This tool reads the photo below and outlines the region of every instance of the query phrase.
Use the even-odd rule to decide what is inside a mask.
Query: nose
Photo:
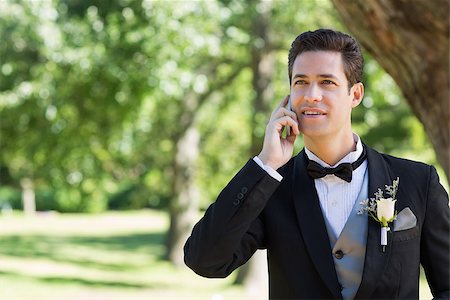
[[[304,97],[305,100],[310,102],[314,102],[321,101],[322,99],[322,95],[320,89],[317,85],[316,83],[313,83],[309,85],[305,92]]]

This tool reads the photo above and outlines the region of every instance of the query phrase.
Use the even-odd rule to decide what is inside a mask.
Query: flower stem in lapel
[[[399,182],[399,178],[395,179],[392,185],[385,185],[386,194],[391,197],[385,197],[383,192],[379,187],[377,192],[375,192],[375,198],[366,199],[360,203],[363,206],[358,213],[361,214],[365,213],[365,212],[375,220],[380,223],[381,227],[380,237],[380,241],[382,252],[386,252],[385,251],[387,244],[387,234],[390,229],[389,224],[395,220],[397,216],[397,211],[395,211],[396,195],[398,188]]]
[[[382,252],[386,252],[385,251],[387,244],[387,232],[391,229],[388,227],[381,227],[381,244]]]

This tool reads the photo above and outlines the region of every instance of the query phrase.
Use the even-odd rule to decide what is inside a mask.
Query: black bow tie
[[[333,168],[323,167],[318,163],[312,160],[308,160],[307,171],[310,176],[315,179],[321,178],[327,175],[332,174],[350,183],[352,179],[352,172],[360,166],[366,158],[366,150],[363,145],[363,151],[359,158],[353,163],[344,163],[340,164],[336,167]]]

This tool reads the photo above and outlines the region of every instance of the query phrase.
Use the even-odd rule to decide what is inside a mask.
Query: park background
[[[183,266],[182,247],[194,224],[223,187],[247,160],[259,152],[270,112],[289,91],[287,71],[287,54],[292,40],[301,32],[324,27],[350,32],[363,44],[365,60],[364,83],[367,90],[363,102],[353,113],[354,128],[365,143],[383,152],[432,164],[437,168],[442,183],[448,191],[449,162],[449,3],[444,0],[357,0],[240,1],[236,0],[185,1],[79,0],[0,0],[0,238],[0,299],[260,299],[267,294],[263,254],[227,279],[202,279]],[[428,299],[430,294],[422,277],[421,298]],[[296,143],[296,152],[302,149],[303,143],[300,137]]]

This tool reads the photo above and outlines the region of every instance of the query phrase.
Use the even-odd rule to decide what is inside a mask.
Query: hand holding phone
[[[272,113],[268,125],[267,123],[264,139],[263,148],[258,156],[265,166],[266,164],[275,170],[284,165],[292,156],[294,148],[294,143],[297,136],[300,133],[297,124],[297,119],[292,110],[292,105],[290,102],[290,96],[288,95],[279,104]],[[286,127],[286,133],[282,133],[284,132]],[[288,109],[290,112],[286,113]]]

